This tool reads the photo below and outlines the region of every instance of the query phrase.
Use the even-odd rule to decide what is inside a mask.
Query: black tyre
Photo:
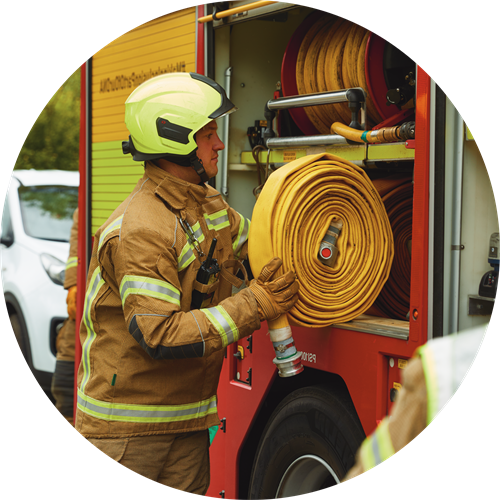
[[[351,403],[338,396],[325,387],[314,386],[296,390],[284,399],[273,413],[264,431],[258,447],[251,475],[248,498],[255,499],[283,498],[318,491],[339,483],[354,463],[355,454],[365,436]]]
[[[45,393],[52,403],[55,403],[51,390],[52,373],[47,372],[35,369],[33,366],[29,338],[24,318],[21,312],[14,310],[9,313],[9,317],[13,331],[24,358],[35,378]]]
[[[17,344],[30,370],[33,370],[33,364],[31,360],[31,351],[28,338],[28,334],[26,332],[26,328],[23,318],[14,313],[9,316],[10,325],[14,334]]]

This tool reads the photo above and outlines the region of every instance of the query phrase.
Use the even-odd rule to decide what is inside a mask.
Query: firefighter
[[[389,416],[384,418],[373,433],[365,439],[357,453],[355,464],[346,475],[344,481],[357,476],[384,461],[405,446],[424,430],[457,390],[473,361],[481,343],[486,327],[482,327],[432,340],[417,349],[415,356],[411,359],[403,373],[403,381],[401,390]]]
[[[205,182],[217,174],[218,152],[225,147],[217,135],[216,119],[236,109],[222,88],[212,80],[194,73],[172,73],[158,76],[143,83],[132,92],[125,104],[125,120],[130,136],[123,144],[124,154],[131,153],[134,160],[145,162],[145,173],[132,192],[96,233],[89,270],[81,331],[82,358],[78,374],[78,403],[76,427],[90,442],[119,463],[150,479],[187,492],[205,494],[209,485],[209,429],[219,425],[216,391],[226,346],[260,329],[261,321],[273,319],[289,310],[297,300],[298,284],[292,272],[275,276],[282,263],[279,258],[272,259],[259,276],[232,296],[232,287],[243,284],[236,276],[247,256],[247,238],[250,221],[229,207],[218,192]],[[197,280],[198,272],[216,238],[214,256],[221,270],[205,283]],[[206,298],[202,309],[191,309],[191,301],[195,290]]]
[[[66,300],[68,316],[58,333],[56,340],[56,364],[54,373],[51,384],[51,390],[57,408],[68,421],[73,425],[74,387],[74,370],[75,348],[76,325],[75,321],[76,313],[77,269],[78,217],[78,207],[73,214],[73,222],[70,234],[70,249],[65,271],[64,288],[68,291]]]

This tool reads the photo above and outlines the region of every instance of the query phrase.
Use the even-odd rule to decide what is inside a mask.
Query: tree
[[[14,169],[45,169],[78,170],[79,142],[80,96],[80,69],[74,72],[54,95],[45,107],[29,133],[17,159]]]

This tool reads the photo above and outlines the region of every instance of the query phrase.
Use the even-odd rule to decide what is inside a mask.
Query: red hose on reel
[[[292,36],[288,44],[282,61],[281,78],[283,96],[286,97],[308,93],[339,90],[347,88],[362,87],[367,93],[367,122],[369,128],[375,128],[378,123],[389,120],[402,112],[396,105],[386,106],[386,95],[389,89],[386,80],[386,68],[384,68],[384,54],[389,44],[382,38],[360,26],[341,18],[317,10],[305,19]],[[350,112],[346,104],[338,104],[291,109],[290,114],[295,123],[305,135],[329,134],[330,125],[336,120],[348,124],[350,120]],[[408,119],[410,113],[406,112],[403,118]]]

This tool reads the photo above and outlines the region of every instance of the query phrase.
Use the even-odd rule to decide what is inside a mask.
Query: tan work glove
[[[274,280],[270,281],[275,272],[281,267],[282,263],[280,258],[274,257],[263,268],[258,278],[251,281],[249,288],[252,292],[257,302],[260,321],[269,320],[274,320],[291,309],[298,299],[299,283],[296,281],[294,272],[290,271]]]
[[[76,316],[76,304],[77,286],[73,286],[68,289],[67,299],[66,297],[67,309],[68,315],[70,319],[75,320]]]

